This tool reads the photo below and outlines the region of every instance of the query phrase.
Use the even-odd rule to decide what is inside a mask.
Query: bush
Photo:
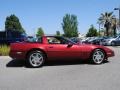
[[[0,56],[5,56],[9,55],[10,47],[7,45],[0,45]]]

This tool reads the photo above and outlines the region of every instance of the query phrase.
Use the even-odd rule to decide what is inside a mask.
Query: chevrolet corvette
[[[80,44],[73,42],[70,40],[66,38],[59,36],[41,36],[43,37],[36,38],[30,41],[28,41],[13,43],[10,46],[10,51],[9,56],[14,59],[16,60],[20,59],[21,60],[25,60],[28,66],[35,68],[39,67],[43,65],[45,61],[58,60],[67,60],[67,61],[71,60],[75,60],[77,59],[82,60],[86,60],[90,61],[95,64],[102,64],[106,59],[107,61],[109,56],[110,57],[114,56],[114,51],[104,46],[88,44]]]

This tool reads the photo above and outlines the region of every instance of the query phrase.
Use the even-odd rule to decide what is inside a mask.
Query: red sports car
[[[42,36],[42,37],[34,39],[30,41],[28,41],[17,43],[12,43],[10,46],[10,54],[8,55],[14,59],[18,59],[25,60],[29,66],[34,67],[39,67],[43,65],[45,61],[56,60],[77,60],[75,59],[84,60],[89,60],[93,62],[95,64],[101,64],[103,61],[108,59],[108,57],[110,57],[114,56],[114,51],[106,47],[98,45],[84,44],[77,44],[66,38],[58,36]]]

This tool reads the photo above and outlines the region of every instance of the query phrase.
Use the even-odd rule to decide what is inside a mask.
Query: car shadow
[[[88,64],[88,62],[86,61],[82,61],[78,60],[80,61],[53,61],[47,62],[43,65],[46,66],[58,66],[71,65],[78,65],[82,64],[80,65]]]
[[[25,62],[22,60],[14,60],[16,59],[12,60],[6,64],[6,67],[25,67]]]
[[[73,61],[49,61],[45,62],[43,67],[46,66],[59,66],[72,65],[86,65],[84,64],[91,65],[95,65],[85,60],[75,60]],[[28,65],[27,67],[24,60],[12,60],[6,64],[6,67],[21,67],[30,68]],[[103,64],[108,63],[110,62],[108,61],[104,61]]]
[[[57,61],[47,62],[43,65],[46,66],[58,66],[71,65],[96,65],[86,60],[75,60],[73,61]],[[109,61],[105,61],[101,64],[109,63]]]

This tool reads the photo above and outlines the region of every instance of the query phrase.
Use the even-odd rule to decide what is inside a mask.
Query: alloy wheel
[[[30,66],[34,67],[38,67],[42,66],[42,65],[44,62],[44,57],[42,53],[38,51],[34,51],[30,53],[29,57],[28,61],[29,59],[29,62]]]
[[[104,61],[105,55],[103,51],[98,49],[99,50],[95,50],[95,52],[93,54],[92,59],[95,64],[100,64]]]

